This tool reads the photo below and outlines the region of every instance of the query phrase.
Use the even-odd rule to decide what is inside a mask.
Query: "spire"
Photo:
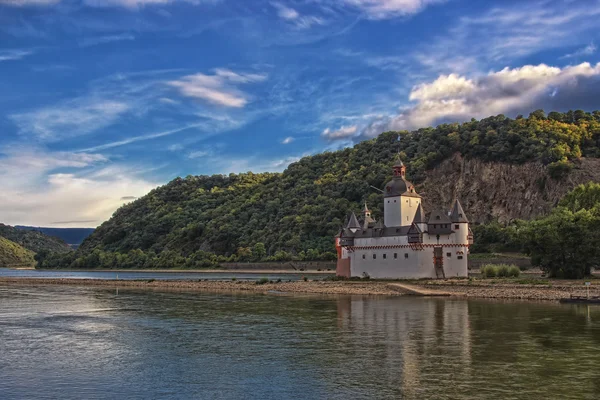
[[[453,206],[450,216],[451,221],[454,223],[467,223],[469,222],[461,205],[458,199],[456,199]]]
[[[421,203],[419,203],[418,207],[415,214],[413,221],[414,224],[425,223],[426,223],[424,210],[423,209]]]
[[[401,159],[400,160],[400,155],[399,153],[396,161],[393,166],[393,170],[394,178],[405,178],[406,172],[406,168]]]
[[[368,208],[367,204],[365,201],[363,212],[365,215],[369,215],[369,217],[371,213],[369,209]]]
[[[354,233],[360,229],[360,225],[356,216],[353,212],[350,218],[347,227],[347,229]]]

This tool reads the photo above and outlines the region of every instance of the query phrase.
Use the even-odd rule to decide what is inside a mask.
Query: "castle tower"
[[[384,192],[384,224],[388,227],[395,227],[410,226],[412,222],[418,207],[421,203],[421,196],[417,194],[412,183],[406,180],[406,167],[399,158],[393,166],[393,179],[386,184]]]
[[[457,243],[464,244],[469,243],[469,222],[461,205],[458,199],[456,199],[453,205],[452,209],[450,213],[450,219],[452,223],[452,229],[457,236],[456,237]]]

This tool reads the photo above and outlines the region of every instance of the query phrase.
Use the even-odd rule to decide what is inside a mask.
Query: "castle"
[[[433,211],[426,220],[420,197],[416,192],[413,184],[406,180],[406,167],[399,159],[393,166],[393,179],[386,184],[384,192],[384,221],[375,221],[365,203],[362,225],[353,212],[346,226],[336,237],[336,245],[338,256],[336,272],[338,276],[349,277],[368,277],[382,279],[405,279],[467,277],[467,259],[469,246],[473,243],[473,237],[468,220],[459,201],[456,199],[450,212]]]

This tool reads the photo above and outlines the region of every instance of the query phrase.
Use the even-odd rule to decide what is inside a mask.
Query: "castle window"
[[[451,257],[451,253],[449,251],[447,254],[447,257]]]
[[[439,215],[437,217],[436,215],[436,220],[440,220],[441,219]]]
[[[394,259],[397,259],[398,258],[398,254],[396,253],[394,253]]]
[[[434,224],[434,229],[437,229],[437,224]]]
[[[457,223],[455,226],[455,229],[459,229],[459,225]]]
[[[362,256],[363,259],[366,259],[366,255],[364,253]]]
[[[395,203],[398,201],[394,200],[394,204]]]
[[[378,255],[374,254],[373,255],[373,259],[376,259],[376,256]]]
[[[409,256],[408,253],[405,253],[404,257],[405,255],[405,259],[408,259]]]
[[[385,254],[383,254],[383,259],[386,259],[387,257],[387,255]]]
[[[457,258],[460,260],[464,259],[463,258],[463,256],[459,255]]]

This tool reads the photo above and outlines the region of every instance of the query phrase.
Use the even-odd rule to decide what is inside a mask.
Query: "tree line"
[[[571,169],[571,161],[580,157],[600,157],[600,112],[571,111],[564,113],[551,112],[547,116],[540,109],[525,118],[520,116],[514,119],[501,115],[462,123],[444,124],[414,131],[386,132],[373,139],[361,142],[351,148],[305,157],[289,166],[283,173],[249,173],[178,178],[116,211],[111,219],[102,224],[75,252],[61,256],[48,253],[39,255],[40,267],[84,267],[127,268],[141,265],[148,267],[213,266],[221,262],[252,260],[260,261],[293,259],[328,260],[336,258],[333,237],[344,223],[349,212],[360,213],[364,200],[368,202],[376,219],[383,215],[383,198],[370,187],[380,187],[391,178],[391,166],[399,152],[408,168],[408,178],[417,184],[425,179],[426,171],[457,152],[468,158],[511,163],[538,161],[548,165],[553,179],[560,179]],[[260,244],[264,245],[264,252],[256,248]]]

